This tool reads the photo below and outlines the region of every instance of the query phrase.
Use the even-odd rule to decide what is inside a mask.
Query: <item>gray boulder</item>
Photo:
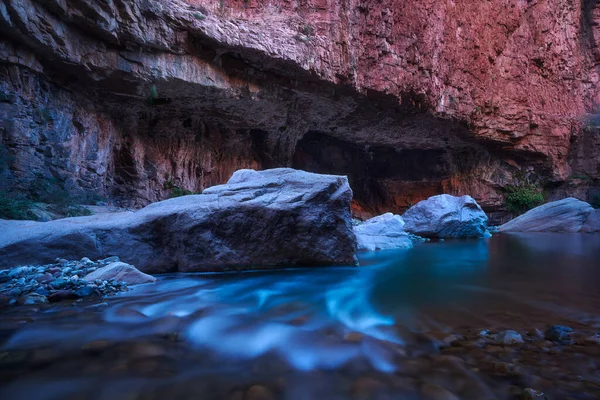
[[[472,197],[468,196],[459,197],[444,194],[431,197],[418,203],[405,212],[402,217],[405,223],[404,230],[415,235],[432,238],[459,238],[482,237],[486,231],[488,218],[481,208]]]
[[[556,232],[569,233],[580,232],[588,220],[594,210],[591,205],[575,198],[566,198],[561,200],[547,203],[531,210],[499,227],[499,231],[504,232]],[[590,225],[585,228],[591,230],[593,224],[590,220]]]
[[[351,222],[350,205],[352,194],[346,177],[314,174],[285,168],[262,171],[242,170],[235,172],[227,184],[208,188],[200,195],[185,196],[155,203],[135,212],[126,212],[71,218],[47,222],[0,221],[0,267],[6,268],[21,264],[36,264],[53,262],[55,258],[78,259],[85,256],[96,260],[114,255],[146,272],[156,273],[174,271],[214,271],[256,268],[262,269],[285,266],[356,265],[356,244]]]
[[[368,220],[359,225],[353,227],[359,250],[370,251],[392,249],[406,249],[414,247],[408,235],[404,230],[404,222],[401,216],[387,213]]]
[[[86,275],[83,279],[88,282],[93,282],[98,279],[102,281],[113,279],[119,282],[124,282],[129,285],[133,285],[156,282],[156,278],[140,271],[133,266],[129,264],[121,262],[113,262]]]
[[[580,231],[582,232],[591,233],[600,233],[600,209],[596,209],[590,213],[585,223],[582,227]]]

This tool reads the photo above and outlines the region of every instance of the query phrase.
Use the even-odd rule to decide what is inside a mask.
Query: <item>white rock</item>
[[[572,233],[581,231],[589,216],[594,210],[589,204],[580,200],[573,198],[565,198],[565,199],[548,203],[535,208],[499,227],[500,232],[561,232]]]
[[[361,224],[354,227],[354,231],[358,245],[358,249],[368,251],[392,249],[406,249],[414,247],[412,242],[403,228],[404,222],[401,216],[387,213],[368,220]]]
[[[405,212],[403,217],[405,223],[404,230],[421,237],[450,238],[482,237],[486,231],[488,218],[481,208],[471,196],[458,197],[445,194],[431,197],[418,203]]]
[[[353,196],[346,177],[315,174],[284,168],[263,171],[243,170],[235,172],[227,184],[206,189],[202,195],[190,195],[155,203],[135,212],[125,212],[64,219],[47,222],[0,221],[0,268],[17,265],[48,263],[56,258],[79,259],[85,256],[96,260],[117,255],[122,261],[135,265],[144,272],[194,271],[214,271],[249,268],[271,268],[279,266],[356,265],[356,242],[351,223],[350,204]]]
[[[156,282],[156,278],[150,275],[143,273],[133,266],[129,264],[121,262],[114,262],[98,269],[86,275],[83,279],[88,282],[94,282],[97,278],[103,281],[107,281],[113,279],[119,282],[124,282],[129,285],[133,285]]]

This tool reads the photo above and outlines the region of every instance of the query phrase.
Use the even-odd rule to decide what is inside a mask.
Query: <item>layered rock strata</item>
[[[547,188],[551,199],[574,195],[588,201],[600,194],[599,71],[600,5],[595,0],[494,0],[485,2],[398,0],[371,1],[319,0],[298,3],[281,0],[198,0],[158,2],[143,0],[1,0],[0,5],[0,190],[27,192],[42,183],[62,185],[69,193],[95,194],[136,208],[170,196],[175,188],[196,192],[224,181],[238,168],[269,168],[287,165],[316,172],[348,175],[355,192],[354,210],[358,213],[401,212],[420,200],[441,193],[470,194],[489,212],[502,211],[504,185],[531,181]]]

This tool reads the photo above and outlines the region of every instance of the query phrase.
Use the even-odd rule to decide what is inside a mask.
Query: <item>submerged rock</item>
[[[403,230],[404,222],[401,216],[387,213],[368,220],[361,224],[354,226],[354,230],[359,250],[372,251],[376,250],[397,249],[407,249],[413,247],[413,243],[408,233]]]
[[[574,198],[567,198],[557,201],[551,202],[535,208],[499,227],[500,232],[558,232],[571,233],[583,231],[600,231],[600,226],[593,228],[594,222],[590,219],[590,225],[585,225],[594,210],[590,204]],[[593,218],[596,218],[595,213]]]
[[[0,267],[29,263],[48,262],[56,257],[78,259],[82,257],[101,258],[114,255],[146,272],[189,271],[212,271],[251,268],[270,268],[279,266],[356,265],[356,243],[351,221],[350,208],[352,193],[346,177],[308,173],[287,168],[262,171],[240,170],[234,173],[227,184],[206,189],[202,195],[189,195],[152,204],[136,212],[126,212],[74,218],[46,222],[0,221],[0,228],[4,233],[0,238]]]
[[[85,258],[80,261],[68,261],[60,258],[55,264],[16,267],[8,270],[0,270],[0,275],[9,278],[0,282],[0,304],[4,303],[29,305],[85,298],[96,295],[101,296],[111,295],[128,290],[128,285],[145,282],[149,279],[154,280],[156,279],[138,271],[132,266],[118,262],[118,257],[108,257],[110,258],[93,262]],[[99,279],[92,281],[81,279],[78,276],[88,276],[96,271],[105,271],[105,280]],[[112,271],[112,277],[108,275],[107,271]],[[119,264],[127,266],[119,268]],[[8,301],[1,301],[4,297]],[[39,279],[41,275],[45,279]],[[128,283],[122,282],[127,279]]]
[[[98,269],[90,273],[83,278],[86,281],[93,282],[99,279],[103,281],[108,281],[112,279],[119,282],[123,282],[129,285],[133,285],[156,282],[156,278],[150,275],[143,273],[133,266],[129,264],[121,262],[114,262],[106,266]]]
[[[481,208],[471,196],[458,197],[444,194],[431,197],[418,203],[412,207],[402,216],[405,223],[404,229],[413,234],[425,237],[442,238],[457,238],[482,237],[486,231],[488,218]]]
[[[571,342],[571,338],[569,334],[571,332],[573,332],[573,329],[569,327],[560,325],[554,325],[549,328],[545,333],[545,339],[550,341],[566,343],[564,342]]]
[[[517,332],[513,330],[505,330],[493,335],[493,340],[497,343],[503,345],[511,345],[520,344],[524,343],[522,336]]]

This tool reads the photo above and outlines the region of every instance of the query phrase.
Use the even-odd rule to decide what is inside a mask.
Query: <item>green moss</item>
[[[184,196],[194,194],[194,192],[178,187],[174,187],[171,191],[170,199],[171,198],[172,198]]]
[[[523,184],[516,186],[506,186],[504,189],[507,206],[508,211],[514,214],[521,214],[544,203],[545,199],[541,189],[532,184]]]
[[[578,174],[569,176],[569,179],[572,180],[582,180],[589,181],[593,180],[590,176],[582,174],[576,175]]]
[[[0,219],[23,220],[33,220],[37,218],[31,210],[33,208],[33,204],[30,200],[16,198],[4,192],[0,192]]]
[[[191,14],[197,19],[201,21],[207,18],[202,14],[198,12],[195,12]]]
[[[201,194],[201,192],[195,192],[184,189],[176,185],[175,184],[171,179],[167,179],[163,184],[163,188],[166,190],[170,190],[171,194],[170,192],[169,198],[174,198],[189,195],[197,194]]]
[[[59,211],[63,211],[61,213],[68,217],[89,216],[94,214],[91,210],[85,207],[81,206],[70,206]]]

